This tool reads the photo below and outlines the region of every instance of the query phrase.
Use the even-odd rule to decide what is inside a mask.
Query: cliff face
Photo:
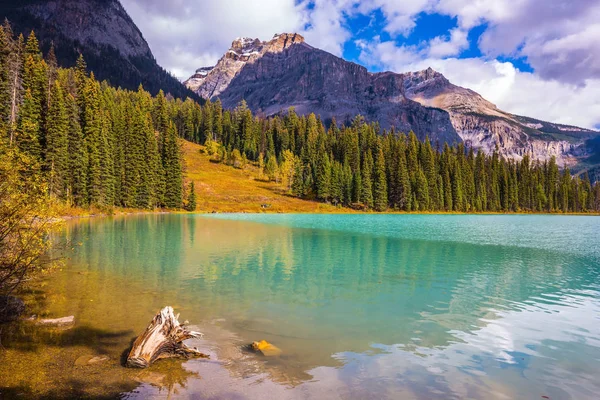
[[[9,20],[15,32],[22,33],[26,36],[33,30],[38,38],[43,51],[47,52],[53,42],[59,64],[63,66],[73,66],[81,52],[84,56],[89,68],[101,80],[106,79],[114,85],[134,90],[141,84],[147,89],[154,93],[161,89],[178,97],[196,96],[158,65],[145,39],[118,0],[21,0],[0,3],[0,18]]]
[[[267,53],[278,53],[288,48],[293,44],[302,44],[306,45],[302,36],[297,34],[284,34],[275,36],[270,42],[262,42],[258,39],[244,38],[238,38],[234,40],[231,47],[214,67],[205,67],[198,69],[194,75],[184,83],[189,88],[193,90],[206,99],[212,98],[220,95],[229,85],[234,77],[248,64],[252,64]]]
[[[220,98],[225,107],[235,107],[243,98],[254,112],[267,116],[281,113],[293,106],[299,114],[316,113],[324,119],[336,118],[340,122],[347,122],[359,114],[379,123],[383,128],[392,128],[405,132],[412,130],[422,139],[427,135],[435,143],[449,143],[464,142],[473,148],[491,152],[497,148],[502,155],[518,159],[528,153],[534,158],[545,160],[555,155],[559,163],[573,164],[591,153],[584,143],[598,132],[535,120],[504,112],[472,90],[453,85],[441,74],[431,69],[400,74],[389,72],[371,73],[365,68],[308,45],[299,34],[281,34],[267,42],[246,38],[234,40],[231,48],[219,61],[216,66],[199,70],[186,84],[204,98]]]
[[[150,48],[137,27],[117,0],[112,1],[108,0],[101,1],[95,0],[89,1],[50,0],[52,1],[38,1],[22,8],[31,14],[30,15],[48,25],[52,25],[61,34],[84,45],[93,46],[98,48],[102,46],[112,46],[125,57],[138,56],[153,58]]]
[[[231,48],[219,61],[215,67],[202,68],[185,84],[190,88],[195,88],[198,94],[205,98],[220,98],[225,108],[235,107],[243,98],[254,112],[264,115],[273,115],[294,107],[299,114],[315,112],[325,119],[335,118],[340,122],[347,122],[359,114],[378,122],[385,128],[393,126],[406,132],[413,130],[423,140],[428,133],[433,141],[454,143],[461,141],[451,124],[449,115],[442,110],[424,107],[403,95],[402,79],[396,74],[371,74],[362,66],[349,62],[306,44],[302,36],[295,34],[281,34],[266,42],[245,38],[235,39]]]

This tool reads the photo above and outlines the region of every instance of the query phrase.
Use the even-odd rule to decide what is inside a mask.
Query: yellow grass
[[[302,213],[328,213],[351,212],[352,210],[318,202],[299,199],[286,195],[280,185],[274,182],[269,182],[258,180],[258,168],[254,165],[248,165],[243,169],[237,169],[225,164],[211,162],[208,155],[204,154],[204,147],[190,142],[183,142],[184,162],[186,182],[194,181],[197,197],[197,212],[241,212]],[[266,209],[260,206],[269,205]]]

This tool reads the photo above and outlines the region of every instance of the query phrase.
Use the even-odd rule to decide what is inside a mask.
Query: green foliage
[[[520,162],[501,158],[496,151],[490,155],[468,149],[463,144],[453,147],[445,145],[442,151],[435,151],[428,140],[420,142],[412,131],[407,135],[381,131],[377,125],[366,123],[362,117],[357,117],[350,126],[338,127],[334,120],[327,131],[316,115],[298,116],[292,108],[286,115],[263,120],[253,117],[246,104],[242,102],[234,111],[223,111],[222,118],[211,118],[211,131],[220,132],[221,140],[214,135],[205,142],[212,147],[217,140],[234,161],[244,156],[259,164],[259,179],[263,171],[272,180],[281,179],[285,190],[298,197],[375,210],[483,212],[575,212],[598,211],[596,196],[598,183],[593,184],[584,178],[572,178],[568,170],[561,173],[554,159],[543,162],[530,160],[527,155]],[[210,115],[220,108],[220,104],[207,102],[199,114]],[[222,127],[217,126],[220,119]]]
[[[10,144],[5,131],[0,131],[0,295],[5,295],[17,288],[19,284],[31,274],[45,266],[41,258],[49,248],[48,236],[55,222],[50,207],[47,184],[41,172],[41,166],[35,158],[19,150],[17,146]]]
[[[195,211],[197,207],[197,203],[194,182],[192,181],[189,186],[189,191],[187,199],[187,203],[185,207],[186,210],[191,212]]]
[[[48,55],[48,63],[43,59],[34,32],[30,35],[25,45],[22,38],[15,39],[9,34],[10,26],[0,28],[0,105],[2,138],[7,139],[9,147],[14,141],[21,153],[38,163],[52,198],[77,206],[96,206],[104,208],[119,206],[142,208],[166,207],[179,209],[183,202],[183,186],[182,157],[179,141],[179,133],[196,138],[200,123],[197,118],[203,113],[201,108],[196,102],[168,99],[162,92],[154,99],[141,86],[137,92],[111,88],[107,83],[98,82],[92,74],[88,75],[84,58],[80,56],[74,69],[59,69],[52,50]]]

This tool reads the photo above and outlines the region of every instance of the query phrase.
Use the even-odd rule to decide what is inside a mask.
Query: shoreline
[[[65,221],[84,219],[146,215],[165,215],[169,214],[192,215],[234,214],[297,215],[343,215],[347,214],[356,215],[443,215],[486,216],[500,215],[523,216],[529,215],[552,216],[600,216],[600,212],[583,212],[575,213],[571,212],[567,213],[557,212],[494,212],[490,211],[484,212],[466,212],[444,211],[417,212],[397,211],[389,211],[381,212],[356,210],[344,208],[338,212],[322,211],[288,211],[284,212],[278,211],[266,211],[258,212],[246,210],[233,211],[205,210],[190,211],[176,210],[159,210],[155,211],[149,210],[145,211],[139,210],[123,209],[119,209],[113,212],[98,212],[86,213],[82,208],[83,214],[62,214],[55,219]]]

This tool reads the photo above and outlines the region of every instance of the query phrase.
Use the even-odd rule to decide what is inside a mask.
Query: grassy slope
[[[208,156],[202,152],[203,146],[187,142],[183,142],[186,182],[193,180],[196,187],[198,212],[291,212],[309,213],[346,212],[351,212],[351,210],[317,202],[298,199],[284,194],[280,186],[274,182],[260,181],[254,178],[258,176],[258,167],[249,164],[245,169],[236,169],[228,165],[210,162]],[[260,207],[266,203],[271,206],[266,209]]]

